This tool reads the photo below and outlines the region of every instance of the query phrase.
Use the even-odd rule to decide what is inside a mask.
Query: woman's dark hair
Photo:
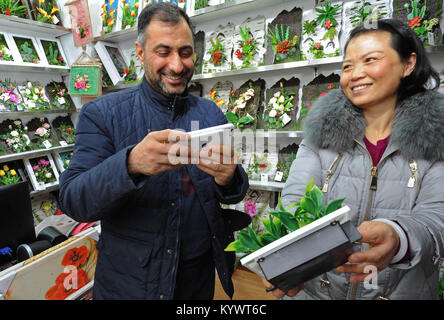
[[[408,76],[402,79],[398,92],[398,99],[400,100],[426,90],[427,81],[431,78],[435,80],[435,86],[429,89],[435,89],[439,86],[440,80],[438,73],[433,69],[427,56],[427,54],[421,41],[412,29],[399,20],[391,19],[383,19],[375,22],[369,27],[361,25],[353,29],[350,34],[344,49],[344,56],[349,42],[354,38],[363,34],[374,32],[378,32],[385,31],[391,33],[391,46],[399,55],[402,62],[408,60],[412,52],[416,53],[416,63],[414,71]]]
[[[153,19],[159,20],[163,22],[174,24],[180,23],[183,18],[185,20],[194,36],[193,27],[190,19],[186,12],[176,5],[168,2],[159,2],[161,3],[150,4],[145,7],[141,12],[138,18],[138,42],[144,47],[145,42],[146,38],[145,31],[148,26]]]

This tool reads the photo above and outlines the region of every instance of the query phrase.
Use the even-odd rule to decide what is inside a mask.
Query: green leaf
[[[324,196],[321,190],[316,186],[314,186],[310,194],[310,197],[313,201],[315,205],[315,209],[316,211],[320,208],[324,206],[324,200],[325,202]]]
[[[269,233],[266,233],[260,236],[261,242],[265,245],[267,245],[280,238],[278,237],[274,237],[273,235]]]
[[[312,199],[308,197],[303,197],[301,200],[300,206],[306,211],[309,213],[313,214],[316,218],[316,208],[314,203]]]
[[[256,250],[260,248],[260,247],[254,240],[250,238],[249,234],[245,231],[242,231],[238,233],[238,240],[239,240],[241,245],[242,245],[247,249]]]
[[[227,120],[232,123],[236,124],[238,121],[237,117],[234,113],[230,112],[227,112],[226,115]]]
[[[311,191],[313,187],[313,185],[314,179],[312,178],[308,183],[306,187],[305,193],[307,197],[308,196],[309,196]]]
[[[239,240],[236,240],[232,242],[223,250],[226,251],[244,252],[245,252],[246,248],[241,244]]]
[[[279,209],[282,211],[285,211],[285,209],[282,203],[281,198],[279,193],[278,200]]]
[[[289,231],[293,231],[298,229],[299,228],[299,224],[297,220],[293,215],[288,212],[281,212],[281,218],[280,218],[282,222]]]
[[[259,247],[262,247],[263,245],[260,240],[260,239],[254,230],[249,226],[247,229],[250,237]]]
[[[326,206],[325,211],[325,215],[326,215],[335,211],[342,207],[342,202],[343,204],[344,199],[337,199],[332,201]]]

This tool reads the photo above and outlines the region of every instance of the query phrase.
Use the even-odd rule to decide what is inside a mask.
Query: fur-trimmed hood
[[[430,161],[439,161],[444,160],[444,96],[434,91],[426,91],[414,95],[401,101],[396,108],[391,134],[390,142],[397,146],[401,154],[408,159],[424,159]],[[320,97],[313,105],[304,122],[304,138],[310,143],[320,148],[328,148],[339,152],[343,152],[353,147],[356,140],[361,142],[364,137],[365,121],[362,110],[352,104],[345,96],[341,88],[330,91],[327,95]]]

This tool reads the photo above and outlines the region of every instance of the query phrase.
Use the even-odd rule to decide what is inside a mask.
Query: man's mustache
[[[166,76],[181,77],[187,75],[190,71],[190,69],[186,68],[187,69],[182,69],[184,70],[180,73],[176,73],[172,71],[168,70],[163,70],[162,69],[161,74]]]

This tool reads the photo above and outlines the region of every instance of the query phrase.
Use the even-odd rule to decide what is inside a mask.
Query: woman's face
[[[393,107],[397,100],[397,90],[400,85],[401,79],[410,74],[414,68],[414,62],[412,67],[409,61],[405,62],[401,62],[399,55],[390,45],[391,40],[391,36],[389,32],[381,31],[383,32],[372,32],[360,35],[350,41],[344,59],[340,83],[345,94],[352,103],[361,108],[365,109],[378,105],[382,106],[393,103]]]

